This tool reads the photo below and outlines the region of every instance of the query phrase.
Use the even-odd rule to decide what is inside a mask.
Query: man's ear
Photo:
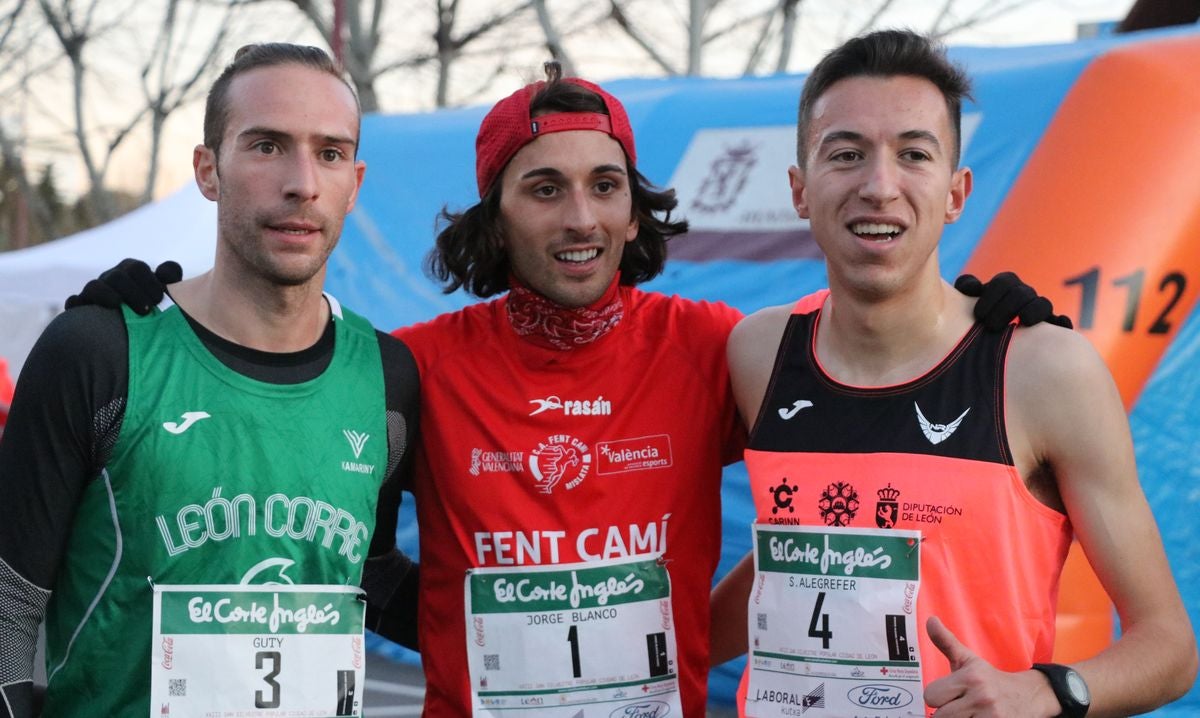
[[[352,211],[356,203],[357,197],[361,187],[365,173],[366,167],[365,161],[361,160],[355,160],[355,187],[349,198],[346,209],[347,216]]]
[[[788,172],[793,204],[798,216],[802,219],[807,219],[810,217],[807,205],[806,192],[806,182],[804,170],[794,165],[789,167]]]
[[[219,179],[216,156],[211,148],[202,144],[196,146],[193,151],[193,164],[195,180],[202,194],[210,201],[217,201],[219,196]]]
[[[962,167],[954,173],[947,197],[947,205],[945,219],[946,224],[955,222],[961,215],[965,208],[965,203],[973,188],[973,175],[969,167]]]

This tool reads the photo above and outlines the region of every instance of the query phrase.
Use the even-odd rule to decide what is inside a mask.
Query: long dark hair
[[[448,294],[462,287],[475,297],[486,298],[509,290],[510,263],[503,239],[503,225],[500,219],[500,182],[495,182],[479,203],[461,212],[452,212],[444,206],[439,215],[439,231],[434,248],[426,259],[426,272],[443,286],[443,291]],[[667,256],[666,241],[688,230],[687,220],[672,221],[670,214],[678,204],[674,190],[657,188],[633,167],[626,154],[627,171],[633,180],[630,184],[633,214],[639,225],[637,237],[624,246],[620,266],[622,285],[635,285],[653,278],[662,272]],[[546,63],[548,80],[530,101],[530,116],[566,112],[608,113],[602,99],[589,89],[562,80],[559,63]]]

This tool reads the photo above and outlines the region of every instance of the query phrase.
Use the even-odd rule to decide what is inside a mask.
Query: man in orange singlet
[[[968,77],[923,36],[901,31],[882,31],[851,40],[825,57],[807,79],[799,107],[798,165],[789,171],[794,202],[826,257],[830,288],[789,305],[763,309],[740,322],[728,341],[729,364],[738,408],[752,431],[746,457],[756,508],[755,553],[714,591],[713,661],[723,661],[751,646],[741,705],[746,715],[870,716],[1117,716],[1149,711],[1186,693],[1198,670],[1195,641],[1151,512],[1138,483],[1128,424],[1117,390],[1102,360],[1083,336],[1046,323],[990,334],[980,330],[968,300],[939,277],[937,248],[944,226],[960,217],[972,187],[971,169],[959,166],[961,98],[969,92]],[[1119,612],[1123,634],[1108,650],[1070,667],[1051,663],[1058,579],[1074,533]]]

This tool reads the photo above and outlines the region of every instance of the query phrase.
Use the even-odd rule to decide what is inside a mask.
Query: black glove
[[[1069,329],[1074,328],[1071,319],[1065,315],[1054,315],[1052,303],[1046,298],[1038,295],[1035,289],[1024,282],[1013,272],[1001,272],[984,285],[973,275],[967,274],[960,276],[955,283],[955,288],[967,296],[978,297],[974,310],[974,315],[987,331],[1000,331],[1015,318],[1019,318],[1020,325],[1029,326],[1043,321]]]
[[[180,265],[173,261],[163,262],[152,272],[148,264],[140,260],[127,258],[114,267],[103,272],[98,278],[88,281],[79,294],[70,296],[65,303],[65,309],[88,305],[96,305],[116,310],[125,303],[139,315],[146,315],[163,300],[165,286],[182,280],[182,271]]]

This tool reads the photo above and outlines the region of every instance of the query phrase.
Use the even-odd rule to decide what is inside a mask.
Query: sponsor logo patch
[[[559,434],[550,436],[529,454],[528,461],[529,468],[534,477],[538,489],[541,493],[550,494],[558,484],[563,484],[567,490],[574,489],[586,478],[591,469],[592,459],[588,445],[569,435]]]
[[[622,706],[609,713],[610,718],[660,718],[668,715],[670,710],[669,704],[661,701],[650,700]]]
[[[843,527],[848,526],[859,510],[860,504],[856,489],[850,484],[846,482],[833,482],[828,485],[819,499],[817,507],[826,525]]]
[[[478,448],[473,448],[471,452],[470,464],[467,472],[474,477],[486,473],[523,473],[525,469],[525,452],[495,451]]]
[[[197,422],[208,418],[212,418],[210,414],[204,411],[188,411],[183,413],[181,417],[182,421],[176,422],[164,422],[162,425],[165,430],[174,435],[179,435],[184,433]]]
[[[950,438],[954,433],[970,411],[970,406],[954,420],[946,424],[934,423],[926,418],[918,405],[914,402],[919,425],[923,434],[932,445],[936,445]]]
[[[895,527],[899,512],[898,498],[900,494],[899,490],[892,487],[890,482],[886,487],[877,491],[878,499],[875,518],[876,524],[880,528],[889,529]]]
[[[869,684],[857,686],[846,693],[850,701],[859,706],[875,709],[898,709],[910,705],[914,699],[912,693],[899,686],[884,684]]]
[[[529,413],[531,417],[547,411],[551,411],[567,416],[607,416],[612,414],[612,404],[602,396],[590,400],[586,399],[581,400],[571,399],[564,400],[555,395],[540,399],[533,399],[528,402],[534,406]]]
[[[373,464],[362,463],[356,460],[361,458],[361,455],[366,443],[370,438],[369,434],[348,429],[344,429],[342,432],[349,444],[354,454],[356,461],[342,461],[341,466],[344,471],[369,475],[373,474],[375,467]]]
[[[659,434],[650,436],[601,442],[597,446],[597,472],[602,475],[640,470],[660,469],[670,467],[673,461],[669,434]]]

